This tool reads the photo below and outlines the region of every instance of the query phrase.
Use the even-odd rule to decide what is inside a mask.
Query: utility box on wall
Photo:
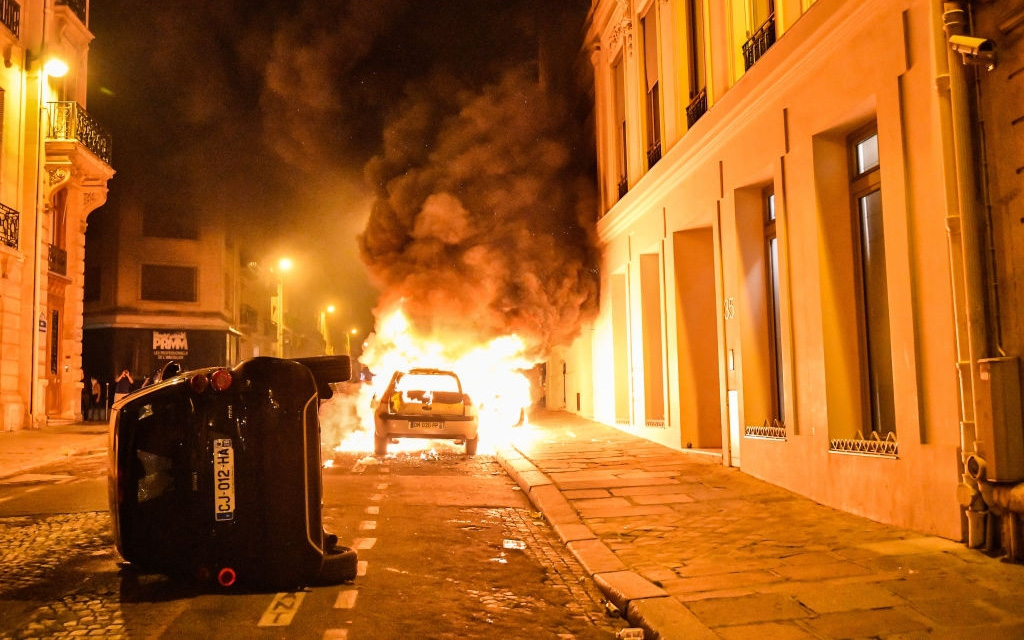
[[[985,477],[991,482],[1018,482],[1024,480],[1024,416],[1022,411],[1021,380],[1018,357],[1000,357],[978,360],[979,384],[976,390],[976,433],[978,454],[985,464]]]

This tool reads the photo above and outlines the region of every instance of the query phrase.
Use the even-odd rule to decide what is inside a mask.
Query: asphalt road
[[[466,458],[458,447],[441,442],[423,444],[427,449],[378,460],[362,454],[341,454],[324,473],[324,528],[359,550],[360,574],[353,583],[284,593],[239,592],[175,581],[159,574],[145,574],[121,562],[113,548],[106,505],[106,470],[104,457],[79,458],[0,482],[0,638],[60,637],[64,636],[174,638],[612,638],[625,623],[605,616],[599,592],[491,455]]]

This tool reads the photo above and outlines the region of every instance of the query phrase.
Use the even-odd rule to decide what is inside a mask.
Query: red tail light
[[[208,386],[209,382],[206,376],[201,374],[195,374],[190,380],[190,385],[195,392],[200,394],[204,392]]]
[[[232,376],[229,370],[225,369],[217,369],[211,376],[211,384],[216,391],[222,391],[226,390],[231,386],[232,380]]]
[[[234,584],[237,578],[236,572],[231,567],[225,567],[220,570],[217,577],[217,580],[220,585],[224,587],[229,587]]]

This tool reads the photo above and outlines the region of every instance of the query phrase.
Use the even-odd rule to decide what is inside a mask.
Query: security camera
[[[952,50],[961,54],[963,64],[984,65],[988,71],[995,67],[995,42],[989,39],[963,35],[953,35],[948,39]]]

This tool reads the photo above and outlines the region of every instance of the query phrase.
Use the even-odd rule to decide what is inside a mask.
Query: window
[[[144,236],[151,237],[186,239],[198,239],[198,225],[195,215],[190,212],[182,212],[170,213],[165,209],[156,210],[147,208],[143,211],[142,232]]]
[[[50,336],[49,363],[50,374],[54,376],[58,375],[59,370],[60,350],[60,313],[58,309],[51,312],[51,324],[49,328]]]
[[[745,69],[749,69],[774,43],[776,39],[774,0],[750,0],[749,9],[749,20],[750,28],[747,39],[742,48],[744,59]]]
[[[60,189],[53,195],[51,229],[51,244],[56,247],[62,249],[66,249],[66,225],[67,203],[67,189]]]
[[[197,298],[197,271],[195,267],[174,266],[143,264],[141,268],[141,300],[177,302],[195,302]]]
[[[640,21],[643,35],[644,63],[647,93],[646,100],[647,130],[648,160],[648,167],[652,167],[661,157],[661,117],[658,68],[658,38],[657,5],[656,2]]]
[[[764,233],[765,239],[765,269],[767,293],[769,347],[771,374],[771,387],[772,413],[780,423],[785,423],[784,383],[781,359],[782,350],[781,337],[780,273],[774,189],[770,187],[763,192]]]
[[[855,219],[853,227],[858,236],[854,243],[856,247],[855,266],[858,301],[859,339],[862,364],[862,390],[864,406],[869,410],[870,419],[865,421],[865,429],[876,433],[882,438],[895,430],[893,372],[881,190],[880,169],[877,131],[872,128],[853,136],[850,141],[852,213]]]
[[[687,44],[688,50],[689,94],[690,102],[687,108],[687,120],[688,126],[692,126],[706,111],[707,107],[706,84],[706,71],[703,2],[699,0],[687,0],[688,37]]]
[[[615,150],[616,156],[615,160],[618,179],[618,198],[623,197],[628,190],[627,138],[625,100],[625,80],[623,59],[621,55],[613,66],[615,110],[615,138],[616,146]]]

